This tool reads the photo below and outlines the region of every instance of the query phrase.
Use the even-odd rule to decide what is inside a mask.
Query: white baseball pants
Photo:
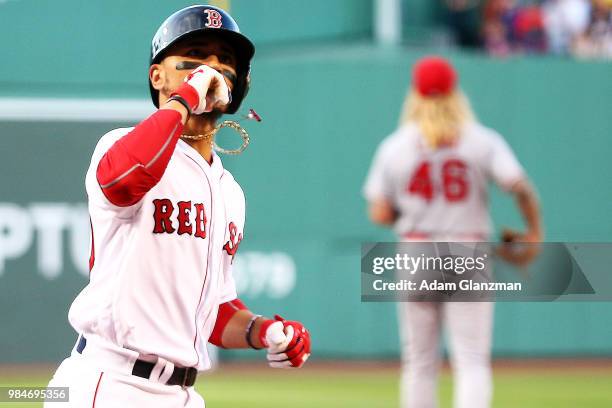
[[[195,391],[194,387],[183,388],[178,385],[169,386],[157,381],[159,378],[147,379],[136,376],[130,374],[133,363],[132,358],[111,353],[99,347],[94,347],[88,338],[88,344],[83,354],[73,351],[71,355],[63,361],[55,373],[48,386],[53,387],[69,387],[69,402],[64,403],[54,402],[48,402],[44,404],[44,408],[114,408],[118,407],[129,408],[156,407],[163,408],[206,408],[203,398]]]
[[[452,302],[444,303],[422,302],[404,302],[399,304],[399,320],[402,360],[400,387],[401,408],[434,408],[438,406],[437,386],[439,369],[441,364],[440,342],[442,326],[446,326],[449,342],[452,368],[454,376],[454,408],[490,408],[492,394],[492,373],[490,359],[493,313],[493,302]]]

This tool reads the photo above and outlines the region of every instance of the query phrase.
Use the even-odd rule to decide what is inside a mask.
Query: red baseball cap
[[[457,75],[455,70],[449,61],[441,57],[435,56],[429,56],[421,59],[414,65],[413,72],[413,87],[423,96],[447,95],[454,89],[457,81]]]

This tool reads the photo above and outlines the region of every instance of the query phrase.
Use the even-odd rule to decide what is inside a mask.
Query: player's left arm
[[[543,238],[543,231],[539,207],[539,201],[535,189],[529,180],[529,178],[508,144],[499,134],[492,132],[489,137],[490,145],[487,167],[488,173],[501,189],[512,195],[524,221],[526,227],[524,232],[514,230],[507,228],[502,229],[501,237],[503,244],[498,247],[497,252],[499,256],[509,262],[519,266],[525,266],[534,260],[540,251],[539,243]]]
[[[253,314],[238,298],[220,305],[216,323],[210,337],[209,342],[223,348],[234,349],[250,348],[267,350],[267,358],[271,367],[278,368],[299,368],[306,362],[311,352],[311,344],[309,331],[299,322],[286,320],[277,315],[274,320]]]
[[[522,179],[514,184],[509,192],[514,196],[516,204],[521,214],[526,226],[525,232],[518,231],[507,228],[502,229],[501,238],[503,243],[497,248],[497,254],[506,261],[515,265],[523,267],[526,266],[534,260],[540,252],[540,243],[543,238],[543,233],[538,199],[534,189],[527,179]]]
[[[511,233],[504,237],[506,241],[512,241],[519,239],[523,242],[540,242],[543,237],[543,233],[539,205],[539,201],[536,193],[532,185],[526,178],[514,184],[510,192],[514,196],[517,207],[520,211],[526,226],[526,232],[522,234],[515,234]]]
[[[231,174],[226,171],[222,180],[222,188],[225,196],[232,204],[227,216],[234,221],[234,226],[233,238],[230,224],[230,239],[224,247],[224,283],[219,295],[220,302],[214,327],[208,341],[219,347],[233,349],[253,348],[267,350],[267,356],[270,366],[277,368],[301,367],[309,357],[311,351],[309,331],[299,322],[286,320],[277,316],[273,319],[268,318],[252,313],[242,301],[237,298],[236,287],[232,272],[232,261],[243,235],[245,219],[245,202],[244,193]]]

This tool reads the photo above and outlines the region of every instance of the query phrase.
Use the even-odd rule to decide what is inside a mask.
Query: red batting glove
[[[183,99],[189,106],[192,113],[199,114],[212,111],[213,108],[228,104],[231,100],[230,92],[226,82],[222,74],[207,65],[201,65],[190,73],[185,79],[185,82],[175,91],[171,94],[171,98],[177,96]]]
[[[268,320],[262,324],[259,336],[260,342],[267,348],[267,358],[270,366],[274,368],[298,368],[302,366],[310,356],[311,350],[311,342],[310,335],[306,328],[299,322],[295,321],[288,321],[276,314],[275,320]]]

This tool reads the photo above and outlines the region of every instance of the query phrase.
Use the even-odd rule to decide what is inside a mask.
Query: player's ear
[[[160,64],[154,64],[150,66],[149,73],[149,78],[153,88],[159,91],[162,89],[165,81],[165,72]]]

